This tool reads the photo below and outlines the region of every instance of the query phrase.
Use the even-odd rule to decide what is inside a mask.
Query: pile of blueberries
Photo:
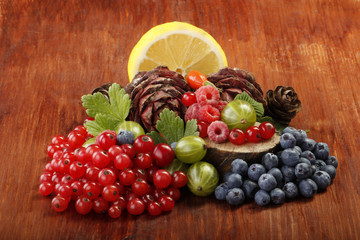
[[[300,196],[311,198],[318,192],[325,191],[335,178],[338,161],[335,156],[331,156],[329,148],[326,143],[316,141],[307,137],[307,133],[303,130],[288,127],[284,129],[280,138],[280,143],[282,150],[276,153],[266,153],[262,158],[261,164],[255,163],[248,166],[248,163],[241,159],[235,159],[231,164],[231,171],[224,174],[223,181],[215,190],[215,197],[219,200],[225,200],[231,205],[241,205],[247,199],[254,199],[257,204],[261,206],[265,206],[271,203],[276,204],[283,204],[286,200],[290,200]]]

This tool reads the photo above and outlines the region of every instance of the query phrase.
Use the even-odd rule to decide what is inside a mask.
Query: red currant
[[[41,174],[39,181],[40,179],[40,183],[48,182],[51,183],[51,178],[52,174],[48,172],[44,172],[46,173]]]
[[[114,185],[108,185],[104,187],[102,191],[102,197],[107,201],[111,202],[116,201],[119,197],[119,193],[118,188]]]
[[[63,197],[66,198],[71,197],[72,193],[72,188],[67,184],[64,184],[60,185],[60,186],[58,190],[58,194]]]
[[[105,151],[96,151],[92,156],[92,161],[94,165],[95,166],[99,168],[103,168],[107,166],[110,162],[111,161],[110,158]]]
[[[50,173],[54,172],[54,171],[51,166],[51,161],[47,163],[44,168],[44,172],[46,173]]]
[[[187,92],[182,95],[182,103],[187,107],[188,107],[197,102],[195,93],[193,92]]]
[[[148,153],[153,151],[154,147],[154,142],[152,138],[146,135],[139,135],[135,140],[133,145],[135,149],[138,153]]]
[[[160,143],[156,145],[152,153],[152,155],[154,159],[157,166],[161,167],[165,167],[171,164],[175,156],[174,150],[168,144],[162,143]]]
[[[153,216],[157,216],[161,214],[162,213],[162,209],[160,203],[154,201],[154,202],[149,203],[147,207],[147,210],[149,214]]]
[[[69,174],[65,174],[62,178],[60,182],[62,184],[66,184],[70,185],[76,180]]]
[[[86,149],[85,147],[81,147],[79,148],[78,148],[74,150],[74,154],[77,160],[78,161],[84,164],[87,162],[88,162],[92,159],[90,157],[89,159],[86,153]]]
[[[176,187],[174,188],[179,188],[184,187],[187,183],[187,178],[186,174],[182,171],[177,171],[173,173],[172,181],[171,182],[172,186]]]
[[[66,142],[66,138],[63,136],[61,135],[57,135],[53,137],[51,141],[51,143],[55,145],[59,145]]]
[[[121,216],[122,210],[120,207],[121,206],[114,205],[112,206],[108,209],[108,215],[112,218],[119,218]]]
[[[149,188],[149,187],[148,183],[144,180],[139,178],[140,179],[137,179],[133,184],[132,182],[131,188],[133,192],[139,196],[141,196],[147,193]]]
[[[114,165],[117,169],[121,170],[125,170],[123,169],[127,168],[131,167],[132,163],[132,161],[128,155],[124,153],[121,153],[117,155],[114,160]]]
[[[175,201],[169,196],[163,196],[159,198],[159,202],[163,211],[171,211],[173,209],[175,205]]]
[[[78,181],[74,181],[70,186],[72,190],[72,196],[74,197],[81,196],[83,193],[83,186],[84,184],[82,182]]]
[[[47,196],[51,194],[53,192],[54,188],[54,186],[49,182],[44,182],[42,183],[41,183],[39,187],[39,191],[43,196]]]
[[[240,145],[244,143],[245,141],[245,134],[241,129],[235,128],[231,130],[229,134],[229,138],[230,142],[236,145]]]
[[[67,142],[69,145],[71,149],[75,149],[82,146],[82,145],[85,141],[85,138],[87,138],[80,133],[81,132],[76,131],[72,131],[68,134],[67,138]]]
[[[98,151],[102,151],[103,150],[99,147],[100,146],[96,144],[92,144],[87,147],[86,148],[85,153],[86,151],[86,156],[88,160],[88,161],[86,162],[91,161],[92,157],[93,154]]]
[[[147,169],[146,170],[147,181],[149,182],[153,182],[153,177],[156,171],[159,170],[159,167],[155,165],[152,166]]]
[[[145,169],[149,168],[152,164],[153,163],[153,159],[151,155],[148,153],[138,153],[135,159],[135,163],[137,167],[141,169]]]
[[[69,173],[69,168],[71,163],[70,159],[62,159],[60,160],[59,161],[57,167],[57,171],[61,173]]]
[[[74,133],[76,131],[80,133],[85,139],[88,135],[88,133],[86,129],[83,125],[79,125],[77,126],[73,129]]]
[[[59,145],[51,144],[47,147],[47,153],[50,158],[53,158],[54,153],[59,150],[61,150],[61,147]]]
[[[90,198],[89,198],[85,196],[81,196],[76,200],[75,204],[75,208],[77,212],[84,215],[89,213],[92,209],[93,207],[93,203]]]
[[[101,185],[106,186],[114,183],[116,179],[116,175],[115,174],[112,170],[108,168],[103,168],[105,169],[100,170],[98,176],[98,181]]]
[[[85,174],[85,178],[89,180],[90,181],[97,181],[98,178],[99,168],[98,168],[94,166],[90,166],[88,167],[87,168]]]
[[[121,210],[125,210],[127,205],[126,199],[122,196],[120,196],[117,200],[111,203],[111,204],[115,206],[119,206]]]
[[[261,139],[260,132],[259,128],[255,126],[252,126],[248,128],[245,133],[246,140],[249,142],[256,143],[260,141]]]
[[[76,162],[71,163],[69,168],[69,172],[72,177],[75,178],[80,178],[85,175],[86,169],[82,163],[78,161],[74,161]]]
[[[114,185],[118,188],[119,194],[120,195],[124,195],[125,191],[125,189],[124,185],[121,184],[119,180],[115,181]]]
[[[85,183],[83,186],[83,194],[90,198],[90,199],[94,199],[98,197],[100,194],[101,189],[99,185],[95,182],[90,181],[90,182]]]
[[[259,125],[260,134],[263,139],[270,139],[275,133],[275,128],[273,124],[269,122],[264,122]]]
[[[156,188],[153,192],[154,193],[152,193],[155,199],[159,200],[161,198],[159,197],[165,196],[167,195],[166,191],[163,189]]]
[[[140,198],[144,203],[147,207],[150,203],[155,201],[154,197],[153,196],[149,194],[144,194],[146,195],[142,195]]]
[[[93,200],[93,208],[94,212],[99,213],[106,213],[108,211],[109,207],[109,202],[105,200],[104,199],[103,197],[99,197]]]
[[[125,195],[125,199],[127,203],[128,202],[136,198],[138,198],[138,194],[137,196],[134,192],[129,192]]]
[[[62,212],[66,210],[68,206],[68,202],[64,197],[60,196],[56,196],[52,199],[51,204],[52,209],[56,211],[57,212]]]
[[[135,155],[136,155],[136,151],[133,145],[128,144],[124,144],[122,145],[121,146],[121,147],[125,154],[126,154],[131,158],[129,159],[134,159]]]
[[[57,150],[53,155],[53,159],[59,159],[63,158],[64,154],[65,153],[61,150]]]
[[[115,145],[111,146],[108,150],[108,153],[107,151],[109,158],[110,156],[111,161],[114,161],[116,156],[119,154],[124,152],[121,147],[117,145]]]
[[[179,189],[174,187],[170,187],[166,189],[166,191],[167,195],[171,197],[174,201],[178,201],[180,199],[181,193]]]
[[[143,213],[145,209],[145,205],[139,198],[135,198],[133,199],[127,203],[127,210],[130,214],[135,215],[139,215]]]
[[[143,169],[136,167],[132,169],[134,172],[136,176],[136,179],[140,178],[141,179],[145,180],[146,182],[147,178],[146,171]]]
[[[199,136],[202,138],[204,138],[208,136],[207,131],[209,124],[203,121],[199,121],[198,120],[197,125],[199,132]]]
[[[119,176],[119,180],[122,185],[129,186],[136,180],[136,176],[133,170],[129,169],[124,169],[124,170],[120,172]]]
[[[116,144],[116,133],[113,131],[104,131],[97,136],[95,140],[95,144],[99,145],[103,150],[108,150],[108,149]]]
[[[153,182],[156,187],[160,189],[162,189],[167,188],[170,184],[172,179],[171,175],[168,171],[163,169],[159,169],[159,170],[155,172],[153,179]]]

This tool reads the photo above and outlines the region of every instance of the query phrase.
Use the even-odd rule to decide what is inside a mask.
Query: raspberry
[[[219,91],[215,88],[209,85],[205,86],[200,87],[196,92],[195,91],[197,102],[201,105],[205,105],[209,104],[212,105],[216,105],[219,100],[220,96]]]
[[[224,101],[220,101],[222,100],[218,101],[215,105],[212,106],[215,106],[220,112],[221,113],[224,108],[228,103],[229,102]]]
[[[193,119],[198,119],[198,115],[200,107],[201,107],[199,103],[195,103],[193,104],[189,107],[188,108],[185,114],[185,121],[187,121]]]
[[[201,107],[198,114],[198,119],[201,121],[203,121],[210,124],[210,123],[215,121],[220,120],[220,113],[218,109],[210,105],[205,105]]]
[[[209,126],[207,132],[210,139],[211,140],[217,143],[225,142],[227,140],[229,133],[229,129],[227,125],[224,122],[220,121],[213,121]]]

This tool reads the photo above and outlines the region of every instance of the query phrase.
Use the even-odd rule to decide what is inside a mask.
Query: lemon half
[[[128,74],[130,82],[139,71],[148,71],[160,65],[166,66],[171,70],[178,72],[184,76],[191,70],[196,70],[206,75],[212,73],[216,72],[221,68],[227,66],[227,62],[225,54],[221,47],[212,36],[205,31],[188,23],[180,22],[169,22],[154,27],[144,34],[133,49],[130,55],[128,65]]]

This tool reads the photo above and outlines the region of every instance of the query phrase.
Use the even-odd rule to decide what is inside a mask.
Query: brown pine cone
[[[135,121],[141,124],[147,132],[155,129],[156,122],[160,119],[159,115],[166,107],[175,112],[175,114],[183,118],[187,107],[182,103],[181,98],[184,92],[192,91],[190,87],[182,75],[170,70],[164,66],[159,66],[150,71],[139,72],[134,78],[125,88],[125,90],[129,95],[132,102],[129,116],[129,120]]]
[[[301,109],[301,102],[298,98],[298,95],[292,87],[277,86],[275,90],[268,90],[265,95],[265,104],[264,102],[265,115],[270,116],[276,121],[280,123],[288,126],[290,122],[296,115]]]
[[[91,93],[92,94],[97,93],[95,92],[99,92],[103,94],[107,99],[109,102],[109,96],[108,92],[110,87],[113,83],[107,83],[105,84],[100,86],[94,89]]]
[[[207,76],[208,81],[212,82],[218,89],[222,90],[220,94],[221,99],[228,102],[232,101],[236,96],[236,95],[240,94],[245,91],[255,100],[258,102],[263,103],[263,92],[260,85],[255,81],[253,74],[244,70],[233,68],[226,67],[226,68],[221,69],[216,73]]]

